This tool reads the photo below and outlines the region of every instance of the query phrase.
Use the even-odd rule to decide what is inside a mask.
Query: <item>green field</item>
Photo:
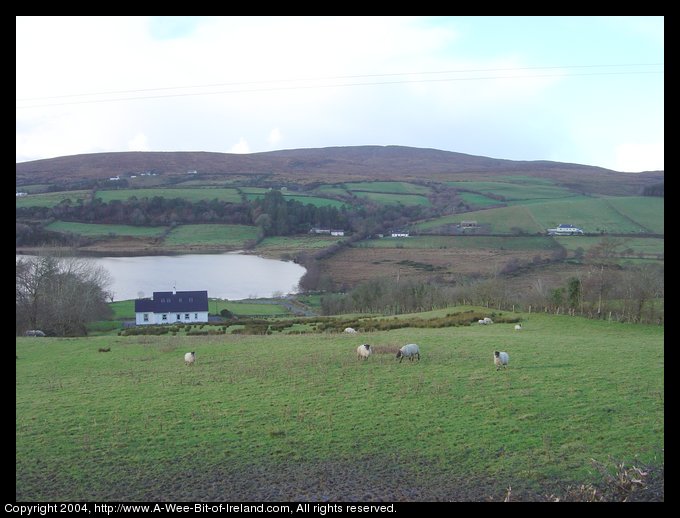
[[[411,205],[424,205],[429,206],[431,203],[427,197],[415,194],[396,194],[373,192],[353,191],[356,196],[362,198],[366,198],[376,203],[384,205],[394,204]]]
[[[605,199],[615,210],[619,212],[625,217],[639,224],[640,228],[650,232],[664,234],[664,198],[654,197],[609,197]]]
[[[123,201],[135,196],[137,199],[159,197],[170,199],[181,198],[191,202],[196,202],[201,200],[205,200],[209,201],[215,199],[230,203],[240,203],[242,200],[238,190],[234,188],[151,188],[147,189],[130,189],[108,190],[100,190],[96,192],[96,197],[107,203],[114,200]]]
[[[664,206],[663,199],[647,197],[618,197],[596,198],[577,197],[545,202],[534,200],[528,203],[511,205],[504,207],[473,211],[439,218],[416,224],[410,228],[421,231],[431,231],[443,226],[458,223],[464,220],[477,220],[479,224],[489,225],[490,233],[514,233],[515,228],[527,233],[543,232],[562,223],[569,223],[581,228],[587,233],[633,233],[648,232],[663,233],[664,223]]]
[[[49,224],[46,228],[52,231],[77,234],[89,237],[110,237],[113,235],[121,236],[144,237],[153,237],[161,234],[168,229],[165,227],[142,227],[126,225],[104,224],[94,224],[58,221]]]
[[[375,182],[359,182],[345,183],[344,185],[347,190],[357,193],[362,192],[388,193],[397,194],[414,194],[427,195],[431,193],[431,189],[425,186],[404,182],[384,182],[379,181]]]
[[[246,241],[256,239],[258,234],[258,230],[256,226],[240,225],[218,224],[198,224],[196,225],[179,225],[172,230],[165,239],[164,244],[172,246],[224,245],[225,247],[236,248],[244,246]]]
[[[662,465],[664,447],[664,329],[659,326],[631,325],[544,314],[518,314],[525,329],[516,333],[511,324],[430,329],[412,328],[347,335],[343,333],[292,335],[149,336],[70,338],[16,338],[16,501],[287,501],[502,500],[510,485],[516,501],[524,495],[549,495],[568,483],[586,483],[598,479],[590,461]],[[421,362],[395,362],[395,348],[411,341],[421,345]],[[497,372],[491,363],[495,348],[510,353],[510,368]],[[365,361],[357,361],[355,349],[361,343],[371,343],[378,352]],[[196,351],[196,365],[187,368],[183,361],[185,351]],[[96,352],[99,347],[111,347],[108,353]]]
[[[459,182],[446,182],[446,184],[452,187],[478,192],[484,194],[493,194],[502,196],[508,201],[525,200],[566,198],[571,197],[577,194],[565,188],[554,185],[549,185],[533,182],[526,184],[522,182],[511,182],[505,181],[495,182],[473,181],[461,181]]]
[[[411,236],[407,238],[386,238],[366,240],[354,244],[354,248],[393,248],[416,249],[489,249],[512,250],[550,250],[556,247],[551,237],[535,236],[502,237],[496,236]]]
[[[582,200],[573,201],[565,200],[533,204],[526,206],[535,219],[545,228],[551,228],[563,223],[569,223],[581,228],[587,233],[605,232],[610,233],[637,233],[645,230],[641,224],[635,222],[631,217],[637,215],[640,211],[632,210],[638,207],[649,209],[644,212],[647,224],[660,224],[663,229],[663,204],[655,198],[649,198],[649,203],[643,204],[639,198],[635,198],[633,203],[628,203],[625,197],[620,203],[618,198],[593,198]],[[617,203],[620,208],[615,211],[614,207]],[[623,212],[628,211],[630,216]]]
[[[488,225],[491,233],[514,233],[516,228],[528,233],[535,233],[544,232],[547,227],[543,227],[534,219],[530,210],[524,206],[510,206],[469,212],[447,216],[412,225],[409,227],[419,231],[432,231],[446,225],[457,224],[465,220],[476,220],[481,225]]]
[[[483,207],[488,206],[492,206],[501,204],[502,202],[477,193],[470,192],[464,191],[459,191],[458,196],[466,203],[470,205]]]
[[[283,192],[283,195],[285,200],[294,200],[306,205],[309,204],[319,207],[328,206],[339,208],[346,205],[346,203],[333,199],[315,196],[311,196],[298,194],[291,194]],[[256,188],[249,188],[247,189],[243,189],[248,200],[254,200],[263,198],[265,193],[269,189],[261,189],[262,192],[255,192]]]
[[[255,248],[256,252],[264,254],[272,252],[277,253],[289,253],[293,254],[301,251],[312,250],[318,250],[326,248],[344,239],[343,237],[326,235],[310,234],[305,235],[281,236],[273,236],[264,238]]]
[[[16,198],[16,208],[29,207],[53,207],[69,198],[74,205],[78,199],[86,200],[91,192],[83,189],[79,191],[64,191],[41,194],[30,194],[27,196]]]

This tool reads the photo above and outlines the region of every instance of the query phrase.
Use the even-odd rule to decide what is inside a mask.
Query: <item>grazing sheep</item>
[[[98,352],[110,352],[111,348],[109,347],[107,348],[100,348],[99,347]]]
[[[514,327],[515,330],[520,330],[522,329],[522,325],[520,324],[516,324]]]
[[[479,319],[478,322],[479,325],[485,325],[486,323],[486,321],[482,319]]]
[[[193,365],[196,359],[196,357],[195,352],[187,352],[184,357],[185,365]]]
[[[353,334],[358,332],[354,329],[350,327],[348,327],[344,329],[345,334],[346,333],[348,333]]]
[[[506,368],[509,362],[509,356],[507,352],[503,352],[495,351],[494,354],[494,363],[496,366],[498,371],[501,367]]]
[[[486,317],[483,319],[485,324],[493,324],[493,322],[491,318],[487,317]]]
[[[357,347],[357,358],[367,360],[370,355],[372,354],[372,350],[370,345],[368,344],[364,344]]]
[[[396,355],[396,359],[399,359],[399,363],[401,363],[404,357],[408,357],[410,361],[414,361],[414,357],[420,360],[419,348],[417,344],[407,344],[399,349]]]

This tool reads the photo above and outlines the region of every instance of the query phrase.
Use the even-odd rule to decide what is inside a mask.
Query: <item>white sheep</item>
[[[479,319],[478,322],[479,325],[485,325],[486,323],[486,321],[482,319]]]
[[[506,368],[509,362],[509,356],[507,352],[503,352],[495,351],[494,354],[494,363],[496,366],[498,371],[501,367]]]
[[[408,357],[410,361],[414,361],[414,357],[420,360],[419,348],[417,344],[407,344],[399,349],[396,355],[396,359],[399,359],[399,363],[401,363],[404,357]]]
[[[372,354],[372,350],[370,345],[368,344],[363,344],[357,347],[357,358],[367,360],[370,355]]]
[[[520,330],[522,329],[522,325],[520,324],[516,324],[514,327],[515,330]]]
[[[350,327],[348,327],[344,329],[345,334],[346,333],[348,333],[353,334],[358,332],[354,329]]]
[[[196,359],[196,357],[195,352],[187,352],[184,357],[185,365],[193,365]]]
[[[493,322],[491,318],[487,317],[486,317],[483,319],[485,324],[493,324]]]

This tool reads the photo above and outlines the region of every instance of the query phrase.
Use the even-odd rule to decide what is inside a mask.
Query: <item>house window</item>
[[[148,313],[144,313],[143,316],[143,320],[144,322],[148,322],[149,321],[149,317]]]
[[[162,314],[162,319],[163,321],[167,321],[167,314]]]
[[[194,315],[194,319],[196,320],[198,319],[198,315],[196,312]]]
[[[189,302],[193,302],[193,298],[191,297],[189,297]]]
[[[184,319],[187,320],[191,319],[190,318],[190,317],[189,313],[185,313],[184,315]]]
[[[176,314],[176,320],[179,321],[180,319],[180,314]]]

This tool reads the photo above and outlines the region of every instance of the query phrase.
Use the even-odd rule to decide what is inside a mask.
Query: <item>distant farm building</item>
[[[26,192],[16,192],[16,197],[24,197],[28,195],[28,193]]]
[[[391,237],[409,237],[409,232],[402,230],[394,230],[396,231],[391,231],[390,234]]]
[[[548,235],[575,235],[584,234],[583,230],[570,224],[560,224],[555,228],[551,228],[547,229]]]
[[[328,234],[334,236],[342,236],[346,235],[344,230],[334,229],[329,229],[313,227],[309,231],[310,234]]]
[[[135,299],[136,325],[152,325],[178,323],[187,323],[208,322],[208,298],[207,291],[182,291],[154,292],[152,298]]]
[[[475,220],[471,220],[467,221],[461,221],[460,226],[463,229],[471,229],[478,228],[478,222]]]

